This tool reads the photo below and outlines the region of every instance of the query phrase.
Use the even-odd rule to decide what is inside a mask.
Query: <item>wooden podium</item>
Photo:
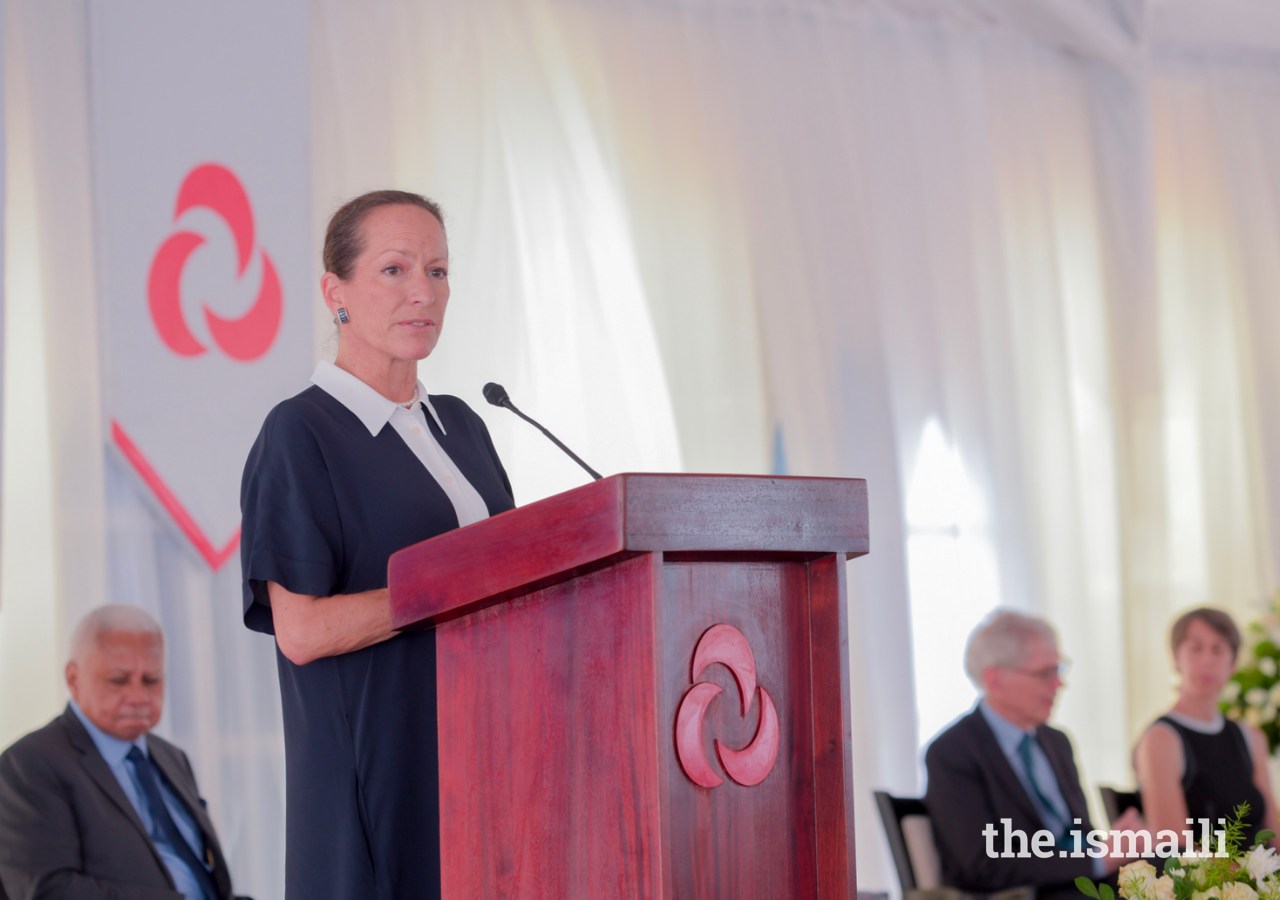
[[[852,898],[856,891],[844,561],[868,551],[867,486],[859,479],[622,474],[541,501],[401,550],[388,563],[394,625],[437,628],[441,844],[444,898],[618,899]]]

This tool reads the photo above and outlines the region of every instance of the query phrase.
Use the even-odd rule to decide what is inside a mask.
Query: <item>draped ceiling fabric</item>
[[[918,748],[972,697],[958,668],[964,634],[996,602],[1052,617],[1075,664],[1056,716],[1074,735],[1086,782],[1130,783],[1128,749],[1139,728],[1171,697],[1164,637],[1171,614],[1192,603],[1215,602],[1248,617],[1275,587],[1280,547],[1280,373],[1273,350],[1280,332],[1280,8],[1266,0],[482,0],[462,5],[431,0],[312,0],[313,240],[340,199],[388,184],[433,194],[448,212],[454,294],[444,341],[422,372],[429,389],[459,394],[487,417],[522,503],[581,482],[582,473],[517,420],[479,403],[478,386],[495,379],[600,470],[671,469],[837,475],[869,479],[874,550],[848,567],[860,888],[896,887],[870,790],[919,791]],[[7,368],[24,379],[6,378],[0,727],[6,740],[43,720],[61,704],[59,641],[79,611],[133,586],[162,599],[179,630],[210,622],[215,638],[200,645],[247,675],[233,683],[210,683],[202,656],[170,659],[170,676],[188,708],[183,735],[221,737],[197,774],[238,808],[236,867],[255,896],[278,897],[269,849],[282,811],[272,769],[274,684],[256,684],[270,652],[237,632],[230,587],[209,579],[167,521],[103,462],[97,386],[81,3],[8,0]],[[248,792],[212,768],[248,756],[260,760]],[[332,353],[331,326],[316,303],[317,353]]]

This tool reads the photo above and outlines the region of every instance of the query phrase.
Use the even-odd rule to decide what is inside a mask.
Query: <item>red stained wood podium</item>
[[[844,569],[847,558],[868,552],[867,486],[857,479],[622,474],[540,501],[402,550],[388,564],[394,625],[437,628],[441,845],[444,897],[533,899],[852,898],[856,892]]]

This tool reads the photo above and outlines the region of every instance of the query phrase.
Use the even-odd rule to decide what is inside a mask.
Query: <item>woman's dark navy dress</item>
[[[381,900],[440,897],[439,823],[435,632],[408,632],[359,651],[296,666],[277,651],[286,751],[286,899],[291,900]],[[374,437],[353,412],[319,387],[313,386],[272,409],[249,455],[242,483],[242,562],[245,624],[253,630],[274,634],[266,584],[273,580],[294,593],[321,596],[356,593],[386,587],[388,557],[399,549],[459,527],[453,504],[390,423]],[[514,507],[510,484],[482,420],[461,400],[448,396],[430,397],[446,433],[426,414],[431,433],[485,502],[491,516]]]

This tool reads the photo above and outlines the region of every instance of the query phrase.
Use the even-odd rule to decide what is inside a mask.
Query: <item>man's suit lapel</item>
[[[978,758],[982,760],[1006,794],[1010,797],[1033,822],[1039,823],[1041,819],[1039,814],[999,744],[980,709],[975,709],[970,718],[979,746]]]
[[[211,829],[211,823],[208,819],[207,814],[187,773],[169,751],[156,740],[150,740],[148,744],[149,753],[152,761],[164,776],[168,784],[179,797],[204,834],[207,842]]]
[[[91,738],[69,706],[62,717],[62,724],[73,747],[81,753],[80,764],[91,778],[132,824],[143,838],[166,877],[170,877],[167,867],[159,855],[138,814]]]

